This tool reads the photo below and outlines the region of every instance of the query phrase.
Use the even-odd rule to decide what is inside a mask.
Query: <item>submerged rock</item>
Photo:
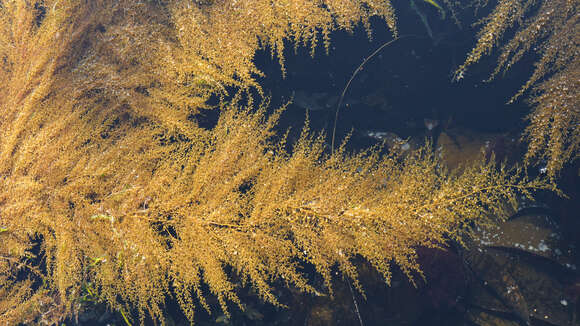
[[[466,264],[474,277],[474,281],[470,282],[470,293],[467,299],[469,305],[486,311],[484,319],[480,313],[470,317],[476,325],[498,325],[496,318],[518,319],[521,323],[534,324],[533,320],[540,320],[544,323],[561,326],[570,326],[575,324],[573,317],[573,306],[577,299],[568,292],[569,284],[574,282],[576,273],[569,257],[571,250],[564,242],[557,224],[552,217],[546,214],[521,214],[491,229],[480,230],[462,256]],[[486,318],[492,318],[493,322],[485,323]],[[488,317],[491,315],[498,314],[494,318]]]
[[[310,93],[302,90],[298,90],[293,92],[292,97],[292,101],[293,105],[297,106],[303,109],[314,111],[319,111],[324,110],[328,107],[324,104],[325,100],[329,95],[325,93]]]
[[[573,248],[563,243],[561,231],[553,218],[546,214],[525,214],[513,218],[493,228],[479,231],[474,240],[479,246],[486,247],[492,247],[501,249],[521,251],[529,254],[539,256],[553,261],[573,270],[575,266],[565,253],[570,252]]]
[[[460,128],[445,130],[438,135],[436,144],[436,148],[440,156],[449,169],[454,169],[460,166],[481,158],[483,154],[486,159],[489,159],[493,154],[498,162],[506,160],[508,163],[513,162],[519,159],[520,145],[516,136],[515,138],[505,134],[499,134],[478,133],[473,131]]]
[[[463,256],[465,260],[477,279],[483,283],[484,287],[490,291],[499,298],[502,304],[508,307],[510,311],[519,319],[527,324],[531,323],[530,322],[529,316],[530,314],[528,305],[522,293],[520,286],[517,281],[513,278],[508,269],[509,262],[499,258],[497,253],[487,250],[477,249],[467,251]]]
[[[521,326],[519,322],[514,320],[510,320],[497,315],[492,314],[480,309],[473,308],[468,311],[466,315],[466,319],[473,324],[479,326]]]

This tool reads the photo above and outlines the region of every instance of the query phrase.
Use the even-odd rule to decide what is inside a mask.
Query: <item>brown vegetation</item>
[[[501,44],[502,36],[508,32],[513,32],[513,36],[501,47],[497,66],[492,74],[491,78],[495,78],[499,73],[504,73],[530,52],[538,54],[539,58],[529,79],[513,97],[511,102],[532,88],[530,103],[534,108],[532,113],[528,116],[529,124],[526,130],[525,137],[529,144],[526,160],[531,163],[533,159],[545,161],[548,174],[554,178],[566,162],[577,159],[580,154],[580,87],[580,16],[578,12],[580,2],[572,0],[537,1],[533,0],[502,0],[497,2],[496,6],[490,15],[480,22],[483,26],[478,35],[478,42],[456,73],[456,78],[461,78],[469,66],[480,60],[482,56],[491,52],[493,48]]]
[[[119,311],[137,310],[141,321],[148,316],[163,322],[163,305],[168,295],[174,297],[192,321],[196,303],[210,310],[205,297],[216,296],[224,312],[230,302],[241,306],[232,275],[253,288],[263,300],[281,306],[271,288],[276,281],[309,293],[331,292],[331,269],[336,268],[361,291],[353,258],[362,256],[389,280],[391,263],[399,266],[410,276],[417,271],[416,246],[440,247],[450,239],[460,240],[469,228],[505,217],[518,194],[546,186],[539,181],[528,181],[520,171],[507,171],[483,160],[460,172],[449,173],[426,147],[404,158],[396,152],[381,156],[379,147],[351,155],[342,148],[327,156],[322,137],[312,136],[306,127],[299,142],[290,146],[274,130],[281,110],[266,116],[267,103],[243,105],[240,99],[250,89],[261,90],[254,78],[259,74],[252,61],[255,50],[269,46],[282,62],[283,39],[291,38],[297,46],[305,43],[314,48],[320,37],[328,47],[330,31],[339,28],[351,30],[358,22],[367,25],[370,15],[381,15],[396,33],[394,13],[388,1],[331,0],[319,2],[238,0],[234,1],[31,1],[0,1],[0,83],[0,319],[8,323],[54,323],[77,312],[87,292]],[[234,99],[220,106],[220,119],[215,127],[205,130],[194,119],[210,98],[227,96]],[[326,288],[317,290],[299,266],[309,262],[324,279]]]

